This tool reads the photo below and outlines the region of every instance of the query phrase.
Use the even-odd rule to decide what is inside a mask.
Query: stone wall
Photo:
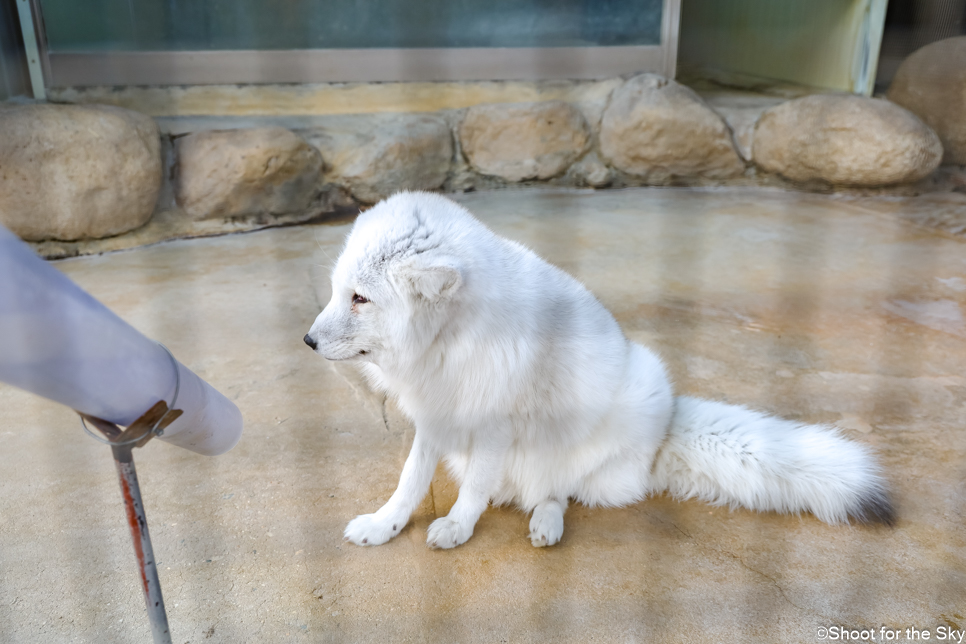
[[[845,95],[823,95],[743,105],[703,97],[679,83],[650,73],[612,82],[613,90],[591,100],[488,104],[423,113],[321,116],[307,119],[160,119],[160,130],[150,118],[117,107],[83,105],[19,105],[0,108],[0,221],[51,257],[96,252],[156,241],[307,221],[342,212],[351,213],[398,190],[465,191],[537,184],[596,188],[653,185],[764,184],[811,190],[875,190],[924,191],[935,187],[944,149],[939,136],[918,115],[888,100]]]

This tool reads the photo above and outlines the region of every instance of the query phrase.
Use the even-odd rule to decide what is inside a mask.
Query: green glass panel
[[[20,28],[19,14],[13,0],[0,0],[0,101],[12,97],[31,94],[29,74]]]
[[[659,44],[663,0],[374,0],[364,3],[354,0],[56,0],[41,0],[50,51],[265,50],[294,49],[472,47],[567,47]]]

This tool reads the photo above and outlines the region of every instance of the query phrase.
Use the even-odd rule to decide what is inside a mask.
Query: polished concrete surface
[[[932,642],[966,627],[966,239],[955,231],[955,207],[940,226],[910,211],[910,201],[850,198],[753,189],[637,189],[599,192],[522,190],[464,195],[459,199],[499,233],[524,243],[582,280],[616,316],[630,338],[651,345],[666,358],[680,392],[746,404],[801,420],[830,423],[878,452],[898,506],[897,527],[827,526],[813,518],[735,511],[658,496],[624,509],[569,509],[562,543],[546,550],[530,546],[526,515],[509,508],[489,508],[467,544],[449,552],[426,549],[425,528],[453,504],[457,490],[441,470],[411,524],[394,541],[374,549],[343,544],[341,530],[355,514],[374,511],[393,491],[414,431],[392,404],[367,391],[351,368],[328,363],[304,347],[301,339],[328,296],[327,272],[349,227],[347,223],[283,228],[238,235],[170,242],[136,250],[58,262],[57,267],[235,401],[247,421],[243,438],[233,452],[210,459],[155,441],[135,453],[174,642],[810,642],[834,639],[834,627],[875,630],[875,641],[908,641],[905,628],[930,629]],[[150,637],[110,451],[84,435],[72,411],[0,384],[0,642],[134,642]]]

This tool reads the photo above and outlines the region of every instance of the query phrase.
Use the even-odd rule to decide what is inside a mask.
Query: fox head
[[[403,193],[378,204],[358,218],[334,267],[331,277],[331,299],[312,325],[304,340],[317,353],[330,360],[362,360],[379,364],[391,355],[421,353],[439,333],[449,307],[458,296],[464,285],[465,266],[444,246],[430,229],[420,210],[426,208],[426,196],[432,206],[458,206],[438,196]]]

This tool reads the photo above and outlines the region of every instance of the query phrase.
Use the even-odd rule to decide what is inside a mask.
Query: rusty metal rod
[[[113,454],[139,569],[154,644],[171,644],[171,638],[157,569],[135,467],[131,445],[112,446]]]

